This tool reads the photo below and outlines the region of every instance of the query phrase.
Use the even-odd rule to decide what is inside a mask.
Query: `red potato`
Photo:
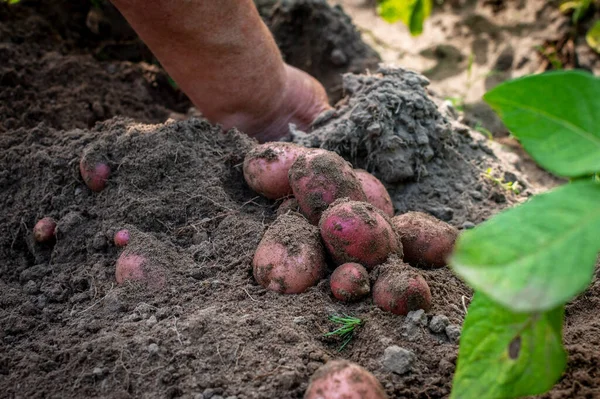
[[[392,224],[399,236],[404,248],[404,261],[415,267],[419,267],[427,269],[444,267],[447,263],[447,259],[453,250],[455,242],[458,236],[458,230],[446,223],[430,215],[419,212],[410,212],[396,216],[392,220]]]
[[[334,360],[327,363],[316,371],[311,378],[307,389],[303,399],[387,399],[388,397],[380,383],[369,371],[354,363],[344,360]]]
[[[251,189],[265,197],[271,199],[278,199],[292,194],[288,175],[290,168],[300,154],[304,153],[308,149],[291,143],[275,142],[270,142],[255,147],[246,155],[243,166],[243,173],[246,181]]]
[[[400,260],[396,258],[387,263],[383,267],[387,266],[376,281],[373,287],[373,299],[375,304],[382,309],[389,312],[400,315],[406,315],[411,311],[422,309],[428,311],[431,306],[431,294],[429,286],[422,276]]]
[[[120,247],[125,247],[129,242],[130,238],[130,234],[128,230],[126,229],[122,229],[124,230],[120,230],[115,234],[114,238],[114,242],[115,246]]]
[[[269,227],[259,244],[253,259],[253,273],[257,282],[267,289],[285,294],[294,294],[303,292],[323,278],[326,268],[324,252],[317,228],[311,225],[300,215],[290,213],[278,217],[276,221]]]
[[[366,202],[350,201],[346,199],[341,199],[332,204],[323,214],[319,223],[320,234],[332,258],[337,265],[349,262],[356,262],[369,269],[384,262],[392,253],[402,255],[402,246],[387,217],[378,209]]]
[[[283,201],[278,208],[276,212],[277,216],[279,216],[285,214],[289,212],[300,212],[298,202],[294,197],[292,197]]]
[[[115,275],[117,284],[122,284],[127,281],[134,281],[141,282],[152,288],[158,289],[163,287],[165,284],[166,278],[161,268],[153,263],[145,256],[133,253],[126,250],[118,257],[116,264],[116,271]]]
[[[370,291],[370,284],[368,272],[363,266],[357,263],[346,263],[336,268],[332,274],[330,280],[330,286],[334,297],[343,302],[351,302],[356,301],[367,295]]]
[[[44,217],[37,222],[33,229],[33,233],[35,241],[42,243],[51,241],[55,238],[56,226],[56,221],[49,217]]]
[[[79,165],[80,173],[85,184],[94,192],[101,192],[105,187],[111,171],[109,165],[102,161],[94,159],[95,158],[84,154],[81,159]]]
[[[298,202],[302,212],[312,224],[317,224],[322,213],[336,200],[342,198],[347,198],[358,201],[366,201],[366,196],[359,181],[350,164],[337,154],[326,150],[316,149],[299,156],[292,166],[289,173],[289,179],[294,195]]]
[[[394,216],[394,208],[389,193],[381,181],[367,171],[360,169],[355,169],[356,176],[357,176],[367,197],[367,201],[384,212],[387,216],[392,217]]]

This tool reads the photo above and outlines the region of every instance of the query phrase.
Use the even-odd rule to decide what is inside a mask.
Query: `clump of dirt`
[[[349,16],[338,6],[331,7],[325,0],[298,0],[272,1],[258,0],[256,2],[283,55],[286,62],[309,73],[320,81],[326,88],[330,100],[333,104],[342,97],[342,74],[347,72],[352,73],[364,73],[367,69],[375,70],[380,62],[380,56],[369,46],[363,42],[361,35],[353,24]]]
[[[307,133],[292,129],[295,142],[311,147],[320,147],[339,153],[356,167],[366,169],[388,184],[388,188],[396,210],[402,213],[412,210],[424,211],[458,226],[481,222],[497,209],[520,201],[531,192],[524,191],[520,194],[507,190],[500,183],[504,181],[518,181],[522,189],[530,186],[526,178],[510,163],[497,158],[490,145],[502,153],[498,145],[489,142],[480,134],[459,123],[456,114],[450,105],[430,95],[426,89],[428,80],[419,74],[401,69],[382,67],[374,75],[344,75],[344,91],[349,94],[334,110],[323,113],[314,123],[311,131]],[[502,177],[494,180],[487,168]]]

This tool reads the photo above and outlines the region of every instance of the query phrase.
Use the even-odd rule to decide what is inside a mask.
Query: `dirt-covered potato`
[[[327,363],[316,371],[311,378],[309,385],[304,395],[304,399],[386,399],[388,398],[383,388],[377,379],[369,371],[354,363],[344,360],[334,360]]]
[[[455,242],[458,236],[458,230],[446,223],[430,215],[420,212],[410,212],[396,216],[392,218],[392,224],[399,236],[403,246],[404,252],[404,261],[415,267],[428,268],[439,268],[447,265],[447,259],[453,250]]]
[[[366,269],[361,265],[357,263],[345,263],[335,269],[330,278],[330,286],[334,297],[343,302],[351,302],[356,301],[367,295],[370,291],[370,284],[369,275]]]
[[[347,198],[358,201],[366,201],[366,196],[359,181],[350,164],[334,152],[320,149],[316,149],[299,156],[290,169],[289,178],[294,195],[298,202],[302,212],[312,224],[317,224],[322,213],[336,200],[342,198]]]
[[[269,142],[255,147],[249,151],[244,160],[243,169],[243,173],[246,181],[250,188],[265,197],[271,199],[278,199],[292,194],[288,176],[290,168],[299,155],[305,152],[307,148],[290,143],[278,142]]]
[[[47,242],[54,240],[57,225],[55,220],[50,217],[44,217],[37,222],[33,229],[33,234],[35,241],[40,243]]]
[[[408,265],[404,263],[398,258],[394,257],[387,262],[382,267],[382,271],[375,283],[372,290],[374,303],[382,309],[400,315],[405,315],[412,311],[421,309],[428,311],[431,306],[431,294],[429,286],[423,277],[415,270]]]
[[[326,268],[324,249],[321,242],[318,229],[310,224],[305,218],[298,214],[290,214],[280,215],[275,222],[269,227],[259,244],[252,262],[254,276],[257,282],[267,289],[286,294],[294,294],[303,292],[323,278]]]
[[[84,152],[80,160],[79,167],[81,176],[85,184],[94,192],[99,192],[103,190],[106,185],[111,172],[111,168],[103,159],[102,154],[91,149]]]
[[[380,180],[365,170],[359,169],[354,169],[355,172],[367,197],[367,201],[384,212],[387,216],[392,217],[394,216],[394,207],[389,194],[387,190]]]
[[[319,223],[320,232],[327,249],[337,265],[349,262],[356,262],[369,269],[383,262],[392,254],[402,254],[402,246],[388,219],[383,212],[368,203],[341,199],[332,204],[323,214]]]
[[[135,281],[143,283],[152,288],[162,288],[165,283],[165,275],[162,269],[145,256],[126,250],[117,258],[115,275],[117,284],[122,284],[127,281]]]
[[[294,198],[296,197],[290,197],[282,202],[277,209],[276,213],[278,217],[279,216],[285,214],[289,212],[300,212],[298,201]]]

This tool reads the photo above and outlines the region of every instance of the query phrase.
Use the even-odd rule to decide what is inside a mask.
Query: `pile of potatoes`
[[[243,166],[244,177],[250,188],[269,199],[282,200],[276,221],[269,227],[258,246],[252,262],[254,276],[257,282],[267,289],[284,294],[298,294],[315,285],[328,274],[328,263],[336,268],[330,276],[330,286],[334,297],[343,302],[358,301],[372,292],[374,303],[382,309],[396,314],[405,315],[412,310],[430,310],[431,294],[428,284],[418,272],[418,268],[443,268],[457,238],[457,229],[424,213],[412,212],[395,216],[390,196],[382,183],[366,171],[353,169],[351,165],[336,153],[321,149],[310,149],[289,143],[266,143],[255,147],[246,156]],[[377,267],[376,283],[371,287],[369,274]]]

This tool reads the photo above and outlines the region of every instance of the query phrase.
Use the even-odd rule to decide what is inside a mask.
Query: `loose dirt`
[[[380,311],[369,299],[348,306],[333,299],[326,279],[302,295],[280,295],[263,289],[254,281],[250,260],[264,232],[275,217],[277,203],[260,198],[245,185],[241,168],[243,156],[254,143],[238,131],[224,132],[197,117],[179,121],[166,118],[185,114],[189,105],[158,66],[140,60],[98,59],[98,49],[104,46],[85,23],[91,6],[73,9],[65,2],[25,2],[13,7],[0,2],[0,55],[5,62],[0,67],[0,376],[0,390],[8,397],[75,397],[301,398],[312,373],[329,359],[342,358],[355,361],[375,374],[391,398],[441,398],[449,395],[458,346],[446,336],[422,326],[407,328],[408,319]],[[352,120],[348,104],[367,98],[380,110],[390,105],[389,97],[373,100],[363,86],[369,81],[404,87],[399,96],[418,96],[445,137],[436,141],[429,130],[431,155],[415,154],[409,161],[429,171],[398,179],[387,176],[384,168],[372,169],[387,181],[397,212],[422,209],[464,229],[544,188],[531,182],[519,171],[520,159],[462,125],[446,105],[430,96],[421,76],[386,68],[377,74],[345,79],[354,85],[335,113],[315,126],[315,131]],[[600,300],[598,281],[567,308],[566,341],[570,356],[568,373],[547,398],[600,396],[598,372],[600,326],[594,317]],[[115,263],[120,251],[112,243],[113,234],[123,227],[132,232],[128,251],[141,253],[165,271],[165,288],[155,289],[131,283],[115,285]],[[452,324],[461,325],[472,292],[447,269],[421,271],[431,289],[433,305],[427,317],[445,314]],[[92,193],[79,177],[78,162],[83,151],[91,148],[103,154],[113,171],[105,191]],[[333,314],[352,314],[366,321],[345,349],[338,353],[340,341],[322,336],[333,329],[327,318]],[[400,375],[388,371],[381,362],[386,348],[393,345],[404,347],[416,355],[411,373]],[[53,216],[59,223],[56,243],[44,246],[33,242],[31,229],[40,217]],[[356,154],[346,152],[343,140],[335,140],[339,152],[360,167],[368,167],[369,149],[360,139],[366,130],[340,130],[361,143]],[[496,177],[523,184],[520,195],[507,191],[483,173],[489,166]],[[332,20],[342,11],[317,8]],[[401,113],[410,124],[416,110]],[[367,114],[365,127],[381,118]],[[383,122],[394,125],[396,116],[391,115]],[[406,88],[406,79],[422,82]],[[123,42],[113,38],[118,49]]]

